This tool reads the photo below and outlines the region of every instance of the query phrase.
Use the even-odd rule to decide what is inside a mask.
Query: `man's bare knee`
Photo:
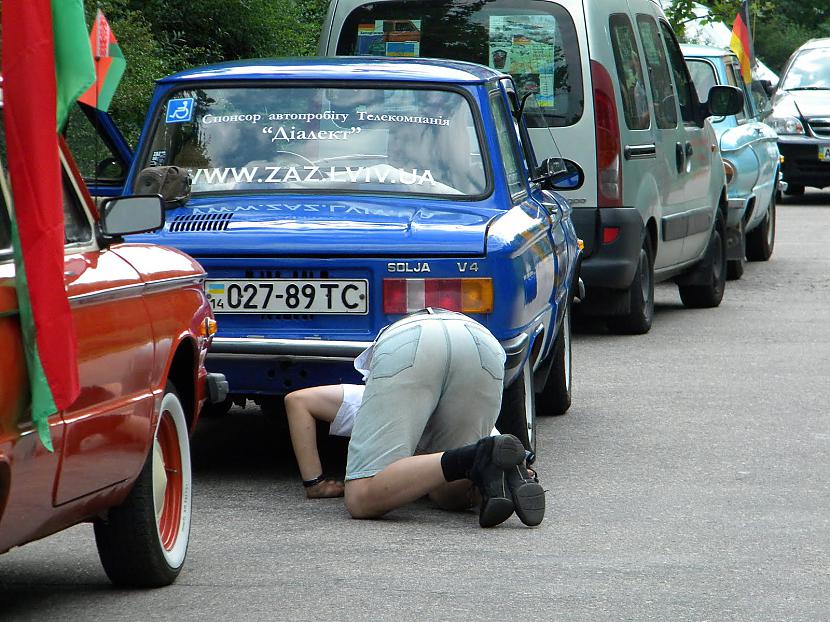
[[[371,487],[371,482],[372,478],[361,478],[361,479],[346,481],[344,499],[347,510],[354,519],[365,519],[378,518],[386,513],[377,509]]]

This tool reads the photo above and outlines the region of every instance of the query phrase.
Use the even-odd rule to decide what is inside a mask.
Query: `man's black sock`
[[[476,456],[477,449],[482,441],[477,442],[466,446],[445,451],[441,458],[441,465],[444,477],[447,482],[468,478]]]

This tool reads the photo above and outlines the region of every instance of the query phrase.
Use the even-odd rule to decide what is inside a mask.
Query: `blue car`
[[[744,108],[739,114],[710,118],[717,135],[727,177],[728,208],[727,237],[727,277],[737,279],[743,274],[745,260],[764,261],[769,259],[774,249],[776,199],[780,176],[780,157],[775,130],[761,120],[768,114],[768,100],[759,84],[746,85],[741,77],[739,60],[731,51],[707,46],[683,45],[682,50],[698,93],[707,93],[715,83],[734,86],[744,91]]]
[[[517,434],[529,449],[535,446],[535,414],[562,414],[571,402],[571,346],[570,307],[577,287],[580,251],[568,204],[551,189],[581,184],[581,173],[572,162],[554,157],[537,164],[527,135],[526,118],[541,119],[535,104],[519,101],[511,77],[476,64],[437,60],[340,58],[232,62],[185,71],[159,80],[126,182],[126,192],[140,194],[147,179],[166,177],[175,166],[188,171],[192,184],[190,196],[170,196],[164,229],[138,238],[186,250],[207,269],[206,291],[220,326],[207,359],[208,369],[226,374],[234,400],[253,399],[266,404],[292,390],[313,385],[361,381],[351,363],[386,324],[427,305],[464,312],[491,329],[508,354],[501,431]]]

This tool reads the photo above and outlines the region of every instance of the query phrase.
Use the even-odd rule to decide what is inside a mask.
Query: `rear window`
[[[218,192],[343,192],[413,194],[440,196],[481,196],[489,188],[476,122],[469,100],[462,92],[440,88],[375,88],[361,85],[359,89],[335,85],[273,87],[203,88],[176,92],[159,110],[142,167],[175,165],[189,170],[194,194]]]
[[[468,61],[485,65],[512,74],[521,96],[529,92],[535,93],[550,126],[574,125],[581,117],[583,112],[582,76],[578,43],[572,17],[563,7],[551,2],[533,2],[510,0],[475,1],[465,0],[423,0],[419,1],[368,3],[356,9],[346,18],[337,46],[337,55],[427,57]]]

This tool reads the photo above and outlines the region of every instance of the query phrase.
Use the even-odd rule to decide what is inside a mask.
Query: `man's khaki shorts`
[[[416,454],[443,451],[474,442],[490,433],[499,414],[503,384],[505,353],[498,341],[484,326],[461,314],[439,313],[434,315],[418,315],[405,317],[385,330],[374,345],[363,400],[357,415],[348,450],[346,480],[372,477],[397,460]]]

